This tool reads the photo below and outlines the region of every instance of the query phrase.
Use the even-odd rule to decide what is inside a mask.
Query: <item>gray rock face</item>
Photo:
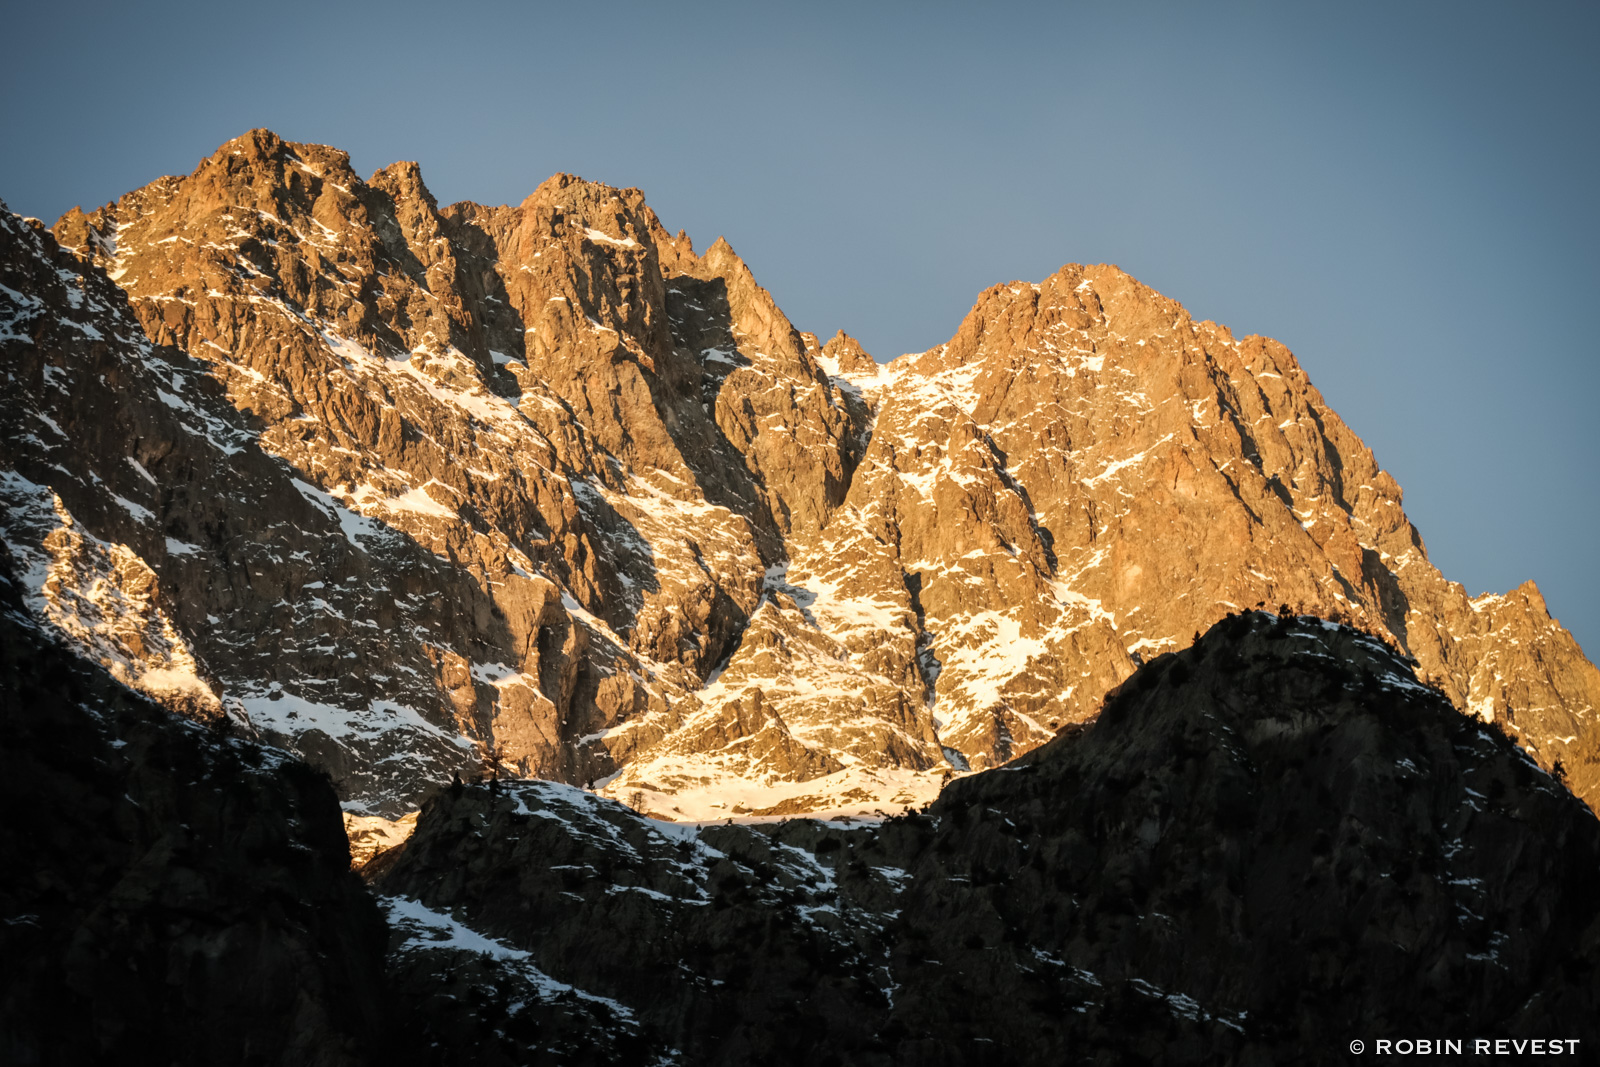
[[[1415,682],[1407,661],[1372,637],[1321,620],[1250,613],[1223,620],[1192,648],[1155,658],[1110,695],[1103,714],[1006,767],[954,782],[927,811],[852,830],[810,821],[689,828],[643,819],[623,806],[559,784],[506,782],[448,789],[426,804],[413,838],[366,869],[395,919],[399,982],[412,992],[436,989],[467,967],[478,998],[430,1001],[430,1024],[488,1063],[518,1063],[541,1032],[563,1035],[549,1062],[601,1063],[619,1033],[635,1055],[691,1063],[1343,1063],[1351,1037],[1494,1035],[1600,1041],[1600,903],[1590,890],[1600,855],[1600,821],[1497,730],[1458,714],[1444,694]]]
[[[129,1064],[134,1065],[298,1064],[343,1067],[381,1063],[404,1047],[405,1023],[393,1019],[384,984],[384,919],[348,866],[337,799],[326,777],[279,751],[174,716],[53,641],[23,615],[10,558],[0,594],[0,799],[8,815],[0,829],[0,958],[0,1061],[17,1065]]]
[[[669,235],[639,194],[558,174],[518,206],[438,205],[411,163],[359,178],[343,152],[255,131],[225,145],[187,176],[164,178],[92,213],[69,212],[48,239],[8,215],[0,354],[17,404],[0,417],[10,544],[40,576],[33,603],[92,658],[203,716],[228,708],[336,775],[351,813],[397,817],[433,784],[470,765],[588,785],[674,819],[902,809],[927,801],[952,774],[1003,764],[1096,714],[1106,693],[1149,657],[1181,647],[1229,612],[1264,604],[1347,621],[1402,648],[1462,712],[1499,723],[1592,805],[1600,796],[1600,676],[1530,585],[1473,599],[1433,569],[1394,483],[1276,341],[1234,337],[1110,266],[1068,266],[1043,282],[988,289],[948,344],[880,367],[849,337],[799,333],[724,241],[697,255],[686,235]]]

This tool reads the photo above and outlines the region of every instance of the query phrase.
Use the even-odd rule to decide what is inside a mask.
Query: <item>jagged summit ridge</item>
[[[220,641],[177,626],[219,691],[275,692],[328,710],[272,719],[273,734],[323,763],[364,764],[335,720],[381,734],[402,707],[510,771],[598,785],[669,816],[859,809],[921,802],[950,771],[1004,762],[1087,717],[1142,658],[1180,647],[1227,612],[1264,603],[1349,620],[1405,649],[1461,709],[1505,720],[1547,767],[1560,757],[1580,793],[1593,795],[1600,677],[1530,588],[1472,601],[1431,566],[1394,483],[1275,341],[1234,337],[1112,267],[1069,266],[1043,282],[987,289],[949,344],[880,367],[844,333],[825,343],[795,328],[724,240],[697,254],[685,235],[670,236],[640,195],[558,174],[517,206],[437,205],[414,164],[395,164],[362,181],[343,153],[255,131],[224,146],[188,176],[162,179],[92,214],[68,213],[53,230],[62,244],[116,281],[145,334],[203,363],[264,452],[292,473],[294,492],[342,528],[356,553],[381,529],[452,575],[452,594],[424,598],[406,634],[426,664],[397,682],[406,697],[377,697],[363,676],[294,656],[246,665]],[[170,471],[146,464],[157,491],[141,504],[157,528],[194,503],[162,496]],[[319,570],[268,565],[289,600],[314,596]],[[41,387],[38,411],[66,426],[92,417]],[[351,802],[395,812],[418,794],[357,788]],[[86,470],[91,458],[62,448],[60,466]],[[143,553],[167,589],[191,591]],[[437,779],[446,765],[426,759],[413,774]],[[395,633],[380,619],[372,648]]]

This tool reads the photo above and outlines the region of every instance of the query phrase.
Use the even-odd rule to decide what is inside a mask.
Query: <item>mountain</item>
[[[511,1065],[539,1046],[550,1063],[675,1062],[698,1064],[1345,1063],[1350,1040],[1412,1036],[1600,1039],[1600,903],[1591,890],[1600,854],[1600,821],[1496,729],[1460,715],[1443,694],[1414,681],[1407,661],[1374,638],[1323,620],[1251,612],[1226,618],[1188,649],[1155,657],[1113,692],[1093,725],[1073,728],[1005,767],[954,781],[927,810],[852,829],[812,820],[685,827],[644,818],[622,805],[558,783],[500,782],[446,789],[426,803],[414,836],[367,868],[392,920],[397,988],[428,998],[422,1015],[447,1049],[472,1048],[475,1062]]]
[[[1430,564],[1394,483],[1276,341],[1235,337],[1109,266],[1068,266],[1043,282],[988,289],[948,344],[880,366],[843,333],[826,342],[796,329],[723,240],[701,252],[663,227],[640,195],[558,174],[517,207],[438,206],[413,163],[358,177],[344,153],[255,131],[225,145],[187,176],[163,178],[96,211],[68,213],[47,233],[8,214],[0,254],[0,349],[13,402],[0,416],[6,543],[25,566],[34,613],[129,682],[203,717],[226,716],[332,773],[355,831],[377,841],[437,783],[480,767],[590,787],[671,819],[906,809],[927,802],[952,775],[1006,764],[1097,713],[1105,695],[1150,657],[1182,648],[1230,612],[1264,605],[1348,622],[1398,648],[1461,712],[1497,723],[1591,804],[1600,801],[1600,676],[1531,586],[1472,599]]]
[[[1044,282],[988,289],[948,344],[880,366],[850,338],[799,332],[724,241],[698,253],[630,191],[558,174],[517,207],[438,206],[411,163],[359,179],[342,152],[252,131],[196,167],[48,228],[0,211],[0,786],[8,813],[0,891],[0,1058],[21,1063],[682,1063],[1341,1062],[1352,1037],[1485,1035],[1599,1042],[1600,905],[1591,889],[1600,851],[1600,803],[1596,671],[1532,586],[1473,599],[1433,569],[1393,482],[1276,341],[1234,337],[1108,266],[1068,266]]]

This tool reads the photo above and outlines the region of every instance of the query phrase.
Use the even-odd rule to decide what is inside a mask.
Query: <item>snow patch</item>
[[[631,250],[642,247],[637,241],[631,238],[615,238],[601,231],[590,228],[586,228],[583,235],[592,242],[609,245]]]

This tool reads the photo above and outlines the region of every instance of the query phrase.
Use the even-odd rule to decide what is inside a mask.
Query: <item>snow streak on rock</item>
[[[0,471],[0,533],[18,566],[27,607],[59,632],[83,657],[104,666],[115,679],[162,702],[203,718],[221,714],[221,703],[212,688],[198,675],[195,657],[158,602],[156,574],[126,545],[103,542],[77,525],[57,495],[11,471]]]

